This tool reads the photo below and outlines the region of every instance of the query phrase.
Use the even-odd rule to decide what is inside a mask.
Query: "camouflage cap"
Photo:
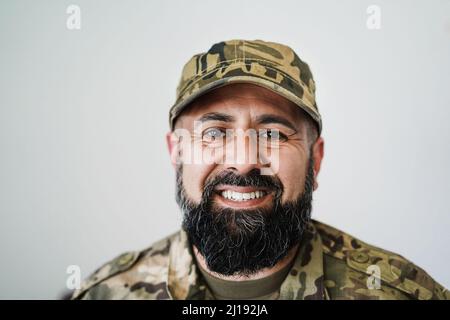
[[[170,108],[170,128],[174,129],[175,119],[189,103],[203,94],[215,88],[229,84],[242,82],[255,84],[271,90],[293,102],[310,115],[317,125],[320,134],[322,127],[322,123],[315,99],[315,83],[308,65],[300,59],[296,53],[289,47],[281,44],[259,40],[250,41],[244,40],[231,40],[214,44],[207,52],[195,55],[185,64],[177,91],[176,103]]]

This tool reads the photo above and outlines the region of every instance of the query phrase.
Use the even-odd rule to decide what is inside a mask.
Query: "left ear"
[[[324,141],[322,137],[319,137],[314,144],[312,150],[312,154],[314,162],[314,169],[313,167],[314,173],[314,185],[313,189],[316,190],[318,187],[318,183],[317,178],[321,167],[321,163],[324,156]]]
[[[174,167],[175,169],[177,160],[177,156],[179,152],[179,141],[175,133],[173,132],[168,132],[166,135],[166,140],[170,157],[171,162],[173,167]]]

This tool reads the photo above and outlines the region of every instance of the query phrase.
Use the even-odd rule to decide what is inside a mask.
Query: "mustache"
[[[283,191],[283,185],[278,177],[267,175],[262,175],[259,169],[255,168],[250,171],[244,175],[239,174],[234,171],[228,170],[223,171],[217,175],[207,180],[204,187],[204,198],[208,199],[213,193],[215,189],[218,185],[228,185],[246,187],[255,187],[264,189],[270,191],[274,191],[277,196],[281,195]]]

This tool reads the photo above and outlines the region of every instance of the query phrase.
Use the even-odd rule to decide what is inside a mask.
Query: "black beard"
[[[281,182],[275,176],[261,175],[259,169],[254,169],[244,176],[238,175],[232,171],[226,171],[206,183],[204,189],[201,201],[198,205],[187,197],[182,181],[182,172],[181,165],[177,169],[177,202],[184,214],[183,223],[183,228],[187,233],[190,243],[195,246],[205,259],[207,267],[212,271],[224,275],[239,275],[248,276],[264,268],[271,267],[288,255],[289,250],[299,243],[306,228],[311,219],[313,184],[314,178],[312,156],[310,159],[303,193],[296,200],[282,204],[281,199],[283,188]],[[236,209],[217,207],[212,199],[215,191],[215,187],[220,184],[261,187],[274,191],[273,205],[267,208],[249,209]]]

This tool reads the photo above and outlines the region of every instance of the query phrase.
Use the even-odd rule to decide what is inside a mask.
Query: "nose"
[[[261,171],[262,168],[269,166],[269,164],[262,163],[258,150],[257,136],[253,135],[250,133],[246,133],[240,134],[238,131],[233,139],[228,140],[225,149],[225,167],[229,170],[233,170],[242,175],[247,175],[250,171],[255,170]]]

